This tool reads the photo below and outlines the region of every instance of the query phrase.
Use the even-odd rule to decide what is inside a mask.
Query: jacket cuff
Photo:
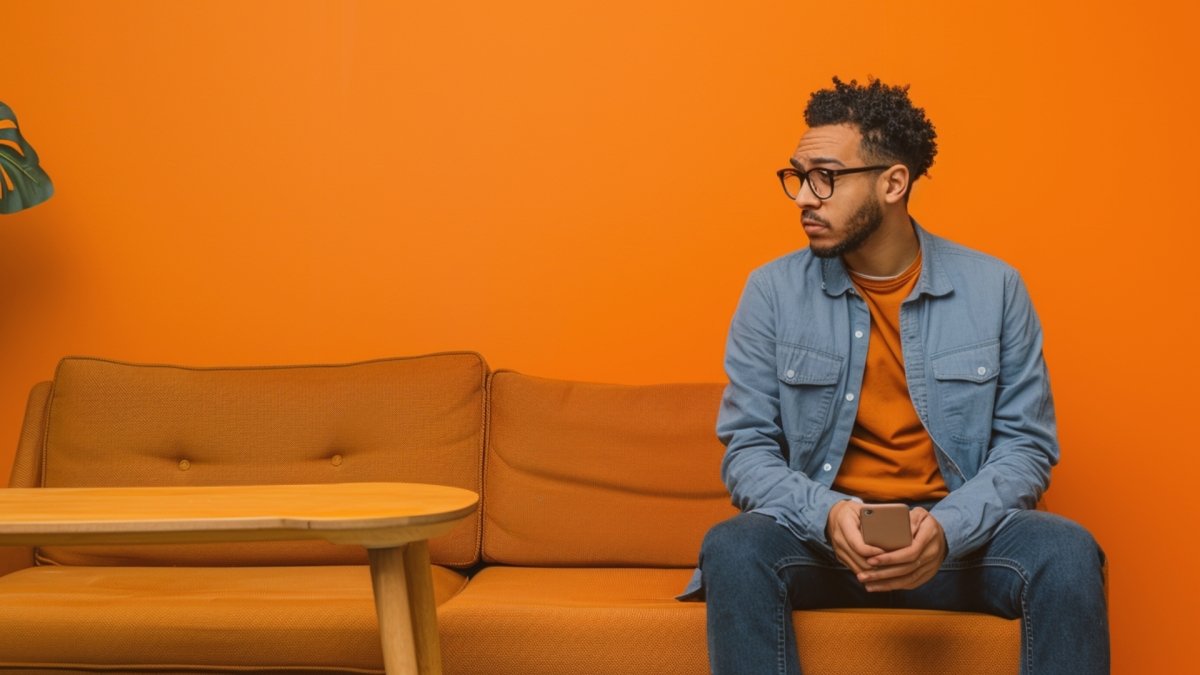
[[[830,512],[834,505],[841,501],[862,501],[855,498],[831,489],[824,489],[822,494],[817,498],[817,507],[809,512],[807,524],[810,533],[808,541],[817,545],[828,554],[833,555],[833,550],[827,538],[827,528]]]

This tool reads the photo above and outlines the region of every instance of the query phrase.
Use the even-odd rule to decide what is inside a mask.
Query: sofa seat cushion
[[[1013,675],[1019,672],[1021,620],[1011,620],[984,614],[926,610],[879,609],[831,609],[818,611],[797,611],[793,615],[802,667],[807,672],[835,675],[859,675],[863,673],[920,673],[924,675]],[[829,648],[843,644],[846,648]]]
[[[365,673],[382,673],[382,656],[369,571],[366,566],[258,567],[238,568],[95,567],[42,566],[19,571],[0,578],[0,670],[86,667],[121,672],[191,668],[215,672],[254,669]],[[442,604],[462,589],[467,579],[451,569],[432,567],[436,601]]]
[[[565,673],[587,673],[595,675],[707,673],[704,604],[678,602],[673,598],[687,583],[692,571],[684,569],[580,568],[518,568],[494,566],[481,570],[461,593],[440,608],[439,621],[445,675],[561,675]]]
[[[438,609],[445,675],[557,675],[584,672],[595,675],[639,673],[704,675],[708,673],[705,604],[675,600],[693,574],[690,569],[583,568],[537,568],[492,566],[477,573],[464,590]],[[856,675],[866,672],[1013,674],[1017,671],[1020,622],[978,614],[926,611],[863,610],[794,611],[793,616],[804,672]]]

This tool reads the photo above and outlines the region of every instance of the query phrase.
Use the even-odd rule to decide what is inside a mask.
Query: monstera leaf
[[[36,205],[48,199],[53,193],[53,186],[47,174],[40,168],[37,154],[22,136],[14,114],[8,106],[0,102],[0,214],[13,213]]]

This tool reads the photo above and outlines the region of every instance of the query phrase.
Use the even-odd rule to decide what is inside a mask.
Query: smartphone
[[[860,512],[860,522],[861,532],[865,543],[889,551],[907,547],[912,543],[912,539],[908,505],[903,504],[865,504]]]

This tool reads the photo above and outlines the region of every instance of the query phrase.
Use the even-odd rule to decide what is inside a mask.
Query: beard
[[[841,241],[825,247],[817,247],[810,242],[810,249],[817,258],[835,258],[854,251],[861,247],[881,226],[884,218],[883,210],[877,200],[868,197],[850,217],[847,222],[844,236]],[[806,214],[810,219],[829,224],[815,214]]]

